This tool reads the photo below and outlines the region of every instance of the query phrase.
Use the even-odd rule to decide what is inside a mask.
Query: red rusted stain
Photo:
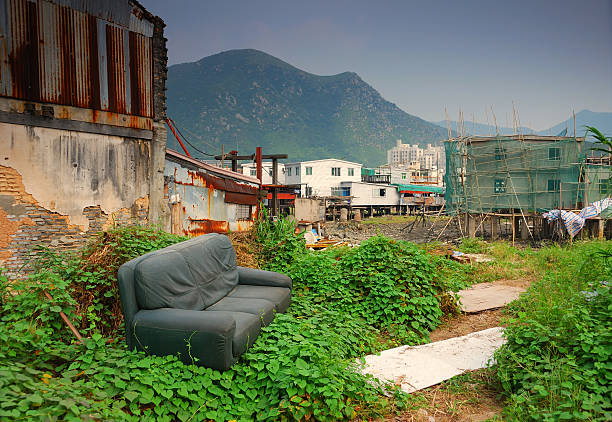
[[[77,12],[73,8],[52,2],[45,2],[51,10],[51,15],[42,16],[48,9],[39,7],[42,1],[14,0],[6,4],[8,47],[4,51],[6,55],[0,59],[6,61],[11,69],[10,78],[11,91],[8,95],[17,99],[101,110],[101,90],[107,87],[100,87],[98,17]],[[113,24],[104,22],[107,35],[106,58],[109,104],[108,111],[151,118],[153,113],[153,64],[152,39],[141,34],[128,31]],[[151,14],[138,8],[140,12],[134,14],[148,20],[154,19]],[[56,49],[47,47],[56,41]],[[127,105],[129,97],[130,103],[129,111]]]
[[[86,83],[89,96],[89,107],[95,110],[101,109],[100,89],[99,72],[98,47],[98,40],[97,19],[93,16],[89,15],[87,16],[88,36],[87,55],[89,59],[89,77]]]
[[[241,221],[237,221],[237,231],[239,231],[241,232],[250,230],[253,224],[253,221],[247,220],[239,220]]]
[[[211,186],[218,190],[221,190],[227,192],[232,192],[257,195],[258,188],[249,185],[236,182],[232,180],[220,178],[203,172],[188,170],[188,174],[192,182],[192,186],[203,186],[201,187]]]
[[[12,53],[8,56],[9,64],[11,68],[13,96],[20,98],[27,98],[36,101],[40,99],[40,75],[38,48],[39,42],[38,16],[37,3],[29,2],[15,2],[13,13],[9,13],[14,17],[9,27],[13,28],[12,33],[13,44]]]
[[[197,220],[189,219],[189,223],[187,231],[183,234],[191,236],[196,236],[208,233],[225,233],[229,232],[229,223],[226,221],[220,221],[205,219],[199,219]]]
[[[58,27],[60,42],[61,77],[62,85],[59,98],[60,103],[74,106],[78,106],[76,91],[76,67],[74,41],[73,21],[72,10],[62,6],[58,11],[59,18]]]
[[[225,192],[225,202],[230,203],[248,205],[257,205],[257,196],[253,194],[248,194],[232,192]]]
[[[215,191],[214,187],[209,185],[208,188],[208,216],[212,216],[212,211],[211,213],[213,201]]]

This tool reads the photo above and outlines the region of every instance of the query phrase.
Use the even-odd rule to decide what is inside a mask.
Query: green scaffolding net
[[[586,147],[580,138],[538,137],[530,138],[515,136],[479,137],[469,137],[450,140],[445,142],[446,159],[446,204],[448,211],[452,214],[467,212],[474,213],[502,212],[512,210],[541,213],[555,208],[570,209],[581,209],[586,201],[592,202],[608,196],[608,186],[601,188],[601,180],[609,181],[609,167],[599,168],[595,171],[593,166],[589,166],[586,161]],[[594,173],[591,179],[586,178],[588,168]]]

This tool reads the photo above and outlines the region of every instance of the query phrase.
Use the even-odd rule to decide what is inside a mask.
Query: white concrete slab
[[[381,352],[380,355],[369,355],[365,357],[366,365],[362,372],[368,373],[383,381],[388,381],[400,386],[403,391],[410,393],[439,383],[469,370],[484,368],[492,358],[494,353],[506,340],[502,337],[503,328],[496,327],[463,336],[419,346],[403,346]]]
[[[467,289],[459,291],[458,294],[461,298],[461,311],[468,313],[473,313],[491,309],[501,308],[519,297],[520,293],[524,292],[525,288],[486,283],[481,283],[474,285]]]

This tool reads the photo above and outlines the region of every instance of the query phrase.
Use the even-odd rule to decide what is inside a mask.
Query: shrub
[[[377,236],[364,241],[360,247],[305,253],[294,259],[285,272],[293,278],[298,294],[309,295],[316,301],[325,303],[330,309],[338,309],[357,318],[362,318],[369,324],[391,333],[398,342],[421,342],[438,325],[441,314],[439,296],[443,293],[441,287],[434,279],[434,265],[431,256],[413,244]]]

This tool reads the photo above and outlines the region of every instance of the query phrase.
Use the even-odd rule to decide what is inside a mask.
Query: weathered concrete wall
[[[295,217],[296,221],[312,222],[323,221],[325,218],[325,210],[323,206],[318,199],[302,198],[295,198]]]
[[[148,222],[151,169],[151,141],[46,128],[0,123],[0,266],[9,269],[9,275],[23,265],[34,246],[43,245],[66,249],[72,249],[82,245],[88,237],[115,224],[133,222],[144,223]]]

